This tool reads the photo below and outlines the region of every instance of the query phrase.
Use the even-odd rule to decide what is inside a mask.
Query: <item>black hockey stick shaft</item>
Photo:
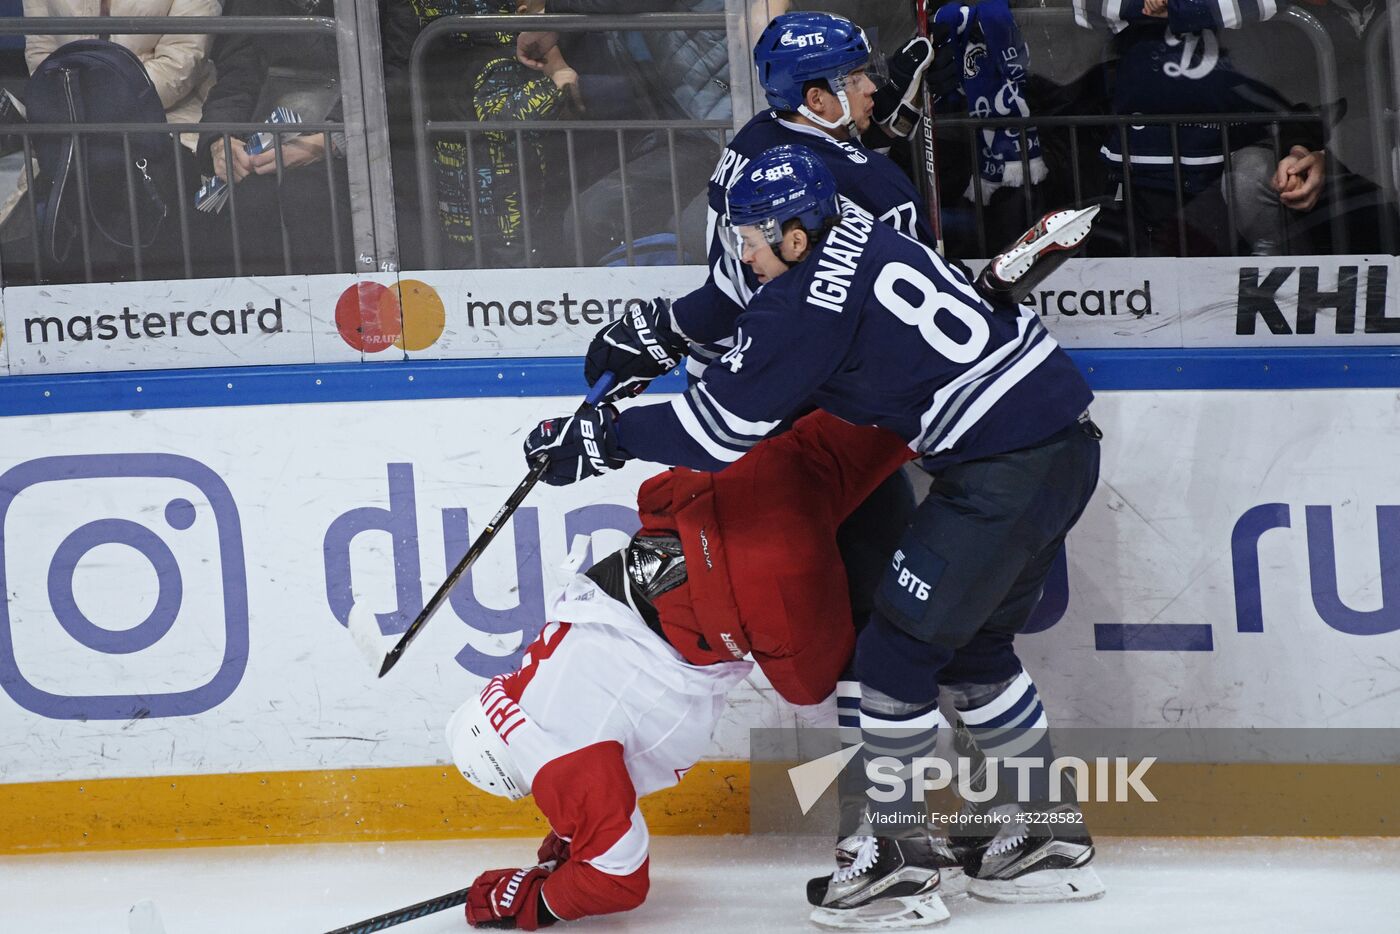
[[[382,678],[393,668],[408,647],[446,599],[451,590],[497,535],[539,480],[547,466],[547,458],[540,457],[534,464],[526,476],[473,542],[468,550],[386,656],[378,676]],[[604,373],[596,382],[576,412],[576,417],[600,403],[615,381],[612,373]]]
[[[941,221],[941,208],[937,168],[937,150],[933,123],[934,115],[932,95],[926,86],[922,98],[921,138],[924,164],[924,186],[927,209],[937,252],[941,255],[945,253]],[[917,27],[919,35],[929,38],[928,0],[916,0]]]
[[[346,926],[338,928],[327,934],[369,934],[418,919],[427,915],[443,911],[466,903],[470,887],[468,887],[386,913]]]

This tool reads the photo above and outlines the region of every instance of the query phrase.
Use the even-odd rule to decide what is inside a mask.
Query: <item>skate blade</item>
[[[1007,282],[1017,282],[1045,255],[1075,248],[1087,238],[1092,229],[1092,224],[1101,209],[1097,204],[1085,209],[1057,211],[1047,215],[1022,237],[1021,241],[992,260],[992,268],[997,277]]]
[[[967,887],[969,878],[963,869],[958,867],[951,868],[945,867],[940,869],[940,883],[938,892],[945,901],[966,898],[968,894]]]
[[[1038,255],[1052,244],[1063,249],[1075,246],[1088,236],[1094,220],[1100,211],[1100,205],[1093,205],[1088,208],[1053,212],[1044,218],[1045,231],[1042,235],[1030,239],[1025,245],[1028,252]]]
[[[1105,894],[1106,888],[1092,865],[1071,869],[1041,870],[1013,880],[985,880],[973,878],[967,881],[967,893],[980,900],[998,903],[1038,903],[1084,901],[1100,898]]]
[[[829,930],[899,930],[931,927],[947,921],[950,915],[940,895],[940,891],[917,895],[879,899],[858,908],[846,909],[815,908],[808,917],[814,925]]]

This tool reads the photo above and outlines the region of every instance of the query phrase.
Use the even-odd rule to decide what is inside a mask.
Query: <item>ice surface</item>
[[[142,898],[154,899],[169,934],[314,934],[465,886],[480,869],[519,865],[534,858],[534,842],[519,840],[187,849],[0,858],[0,932],[15,934],[125,934],[129,907]],[[1099,871],[1109,890],[1104,899],[1094,903],[1006,906],[963,899],[949,902],[952,919],[938,930],[971,934],[1085,934],[1089,932],[1267,932],[1400,931],[1400,839],[1108,839],[1100,840]],[[811,837],[654,837],[651,893],[647,905],[627,915],[590,919],[563,930],[696,934],[709,931],[816,932],[805,919],[804,880],[825,868],[830,844]],[[460,907],[392,929],[403,934],[463,934],[467,929]]]

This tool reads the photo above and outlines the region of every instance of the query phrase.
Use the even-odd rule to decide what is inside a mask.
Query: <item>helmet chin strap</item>
[[[829,86],[841,105],[841,115],[836,121],[829,121],[819,116],[806,106],[805,102],[798,107],[798,112],[809,120],[821,127],[830,130],[846,129],[852,137],[858,137],[859,131],[855,124],[844,85],[844,78],[834,85],[829,81]]]

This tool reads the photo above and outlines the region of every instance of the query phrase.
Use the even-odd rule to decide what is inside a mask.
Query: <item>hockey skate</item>
[[[829,879],[812,880],[808,887],[809,900],[820,893],[820,902],[810,915],[810,920],[820,927],[837,930],[896,930],[928,927],[945,921],[950,917],[941,897],[939,860],[928,836],[908,839],[854,835],[838,843],[838,868]]]
[[[984,268],[976,283],[977,290],[988,300],[1019,304],[1031,290],[1077,251],[1087,239],[1101,207],[1094,205],[1086,208],[1055,211],[1045,215],[1014,244],[996,257]]]
[[[949,839],[930,835],[927,841],[933,864],[940,870],[940,882],[939,891],[943,899],[947,900],[965,897],[967,876],[962,857]],[[809,904],[815,907],[822,906],[832,879],[832,873],[808,879],[806,892]],[[835,857],[838,871],[849,867],[854,861],[857,847],[853,845],[866,837],[854,835],[836,843]]]
[[[1009,817],[986,846],[969,852],[964,864],[968,869],[967,893],[975,897],[990,902],[1051,902],[1090,900],[1103,896],[1106,888],[1091,864],[1094,854],[1093,842],[1072,804],[1039,806],[1029,805],[1024,813],[1018,805],[1001,805],[992,811]],[[1029,820],[1026,813],[1038,815],[1041,819]]]

